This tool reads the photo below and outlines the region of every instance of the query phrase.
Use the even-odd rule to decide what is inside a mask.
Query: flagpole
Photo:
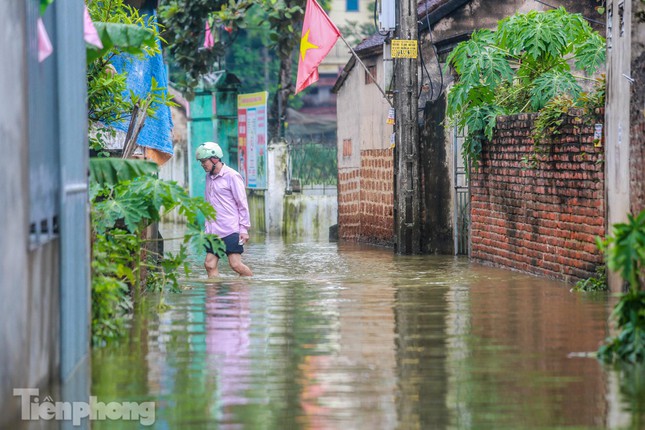
[[[372,80],[384,97],[391,107],[394,107],[392,102],[388,98],[386,94],[374,77],[358,56],[354,50],[346,40],[339,31],[339,36],[346,45],[350,50],[352,54],[363,68]]]

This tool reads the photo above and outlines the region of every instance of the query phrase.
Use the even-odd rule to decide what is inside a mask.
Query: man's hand
[[[249,239],[249,235],[246,233],[240,233],[239,236],[239,241],[241,245],[245,244]]]

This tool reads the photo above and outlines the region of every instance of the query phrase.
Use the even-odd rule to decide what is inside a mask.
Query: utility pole
[[[394,105],[396,114],[395,120],[394,181],[394,206],[395,252],[399,254],[421,254],[420,213],[421,190],[420,181],[418,114],[418,62],[417,58],[418,48],[417,1],[397,0],[396,21],[396,38],[405,46],[414,47],[414,54],[411,49],[395,58],[395,84]],[[393,57],[395,57],[393,45]]]

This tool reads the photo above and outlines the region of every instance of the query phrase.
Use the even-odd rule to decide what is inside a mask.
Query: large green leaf
[[[142,175],[153,174],[157,173],[158,167],[156,163],[148,161],[127,159],[111,158],[90,158],[90,180],[100,185],[114,185],[121,181],[131,180]]]
[[[87,62],[91,63],[96,59],[101,57],[115,47],[121,51],[133,54],[138,54],[143,53],[143,47],[154,47],[156,42],[154,33],[148,29],[138,25],[117,23],[99,22],[95,22],[94,24],[103,45],[102,49],[93,45],[87,44]]]
[[[593,33],[583,41],[575,51],[576,64],[575,64],[576,68],[583,70],[588,73],[593,73],[606,63],[606,42],[603,37],[596,33]]]
[[[531,90],[531,105],[535,112],[545,106],[547,102],[556,96],[565,94],[570,95],[572,99],[576,100],[582,90],[580,85],[572,75],[568,72],[556,69],[544,73],[535,79],[533,87]]]
[[[150,219],[150,214],[145,200],[131,196],[125,195],[120,195],[113,199],[109,199],[103,200],[94,204],[93,217],[93,223],[96,229],[99,233],[103,233],[116,225],[121,219],[130,233],[137,231],[139,226],[142,221]]]

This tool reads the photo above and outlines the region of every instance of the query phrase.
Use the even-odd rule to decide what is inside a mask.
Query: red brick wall
[[[382,150],[367,150],[361,151],[360,214],[360,241],[388,245],[392,245],[394,240],[393,219],[393,150],[389,149]]]
[[[602,258],[595,245],[595,237],[604,235],[605,216],[603,148],[593,146],[593,125],[583,125],[580,118],[569,116],[561,126],[562,134],[553,137],[553,144],[543,146],[546,152],[538,156],[537,165],[532,168],[523,163],[523,158],[530,158],[534,153],[531,131],[535,115],[522,114],[499,118],[493,140],[484,145],[479,169],[471,176],[471,258],[530,273],[571,282],[594,275],[595,268],[602,263]]]
[[[360,206],[360,169],[352,168],[354,169],[339,169],[338,176],[338,224],[339,228],[338,233],[339,239],[353,241],[357,241],[359,236],[360,224],[359,208]]]
[[[393,245],[393,152],[390,148],[383,150],[367,150],[361,151],[361,169],[339,169],[338,184],[338,211],[339,239],[387,245]]]

